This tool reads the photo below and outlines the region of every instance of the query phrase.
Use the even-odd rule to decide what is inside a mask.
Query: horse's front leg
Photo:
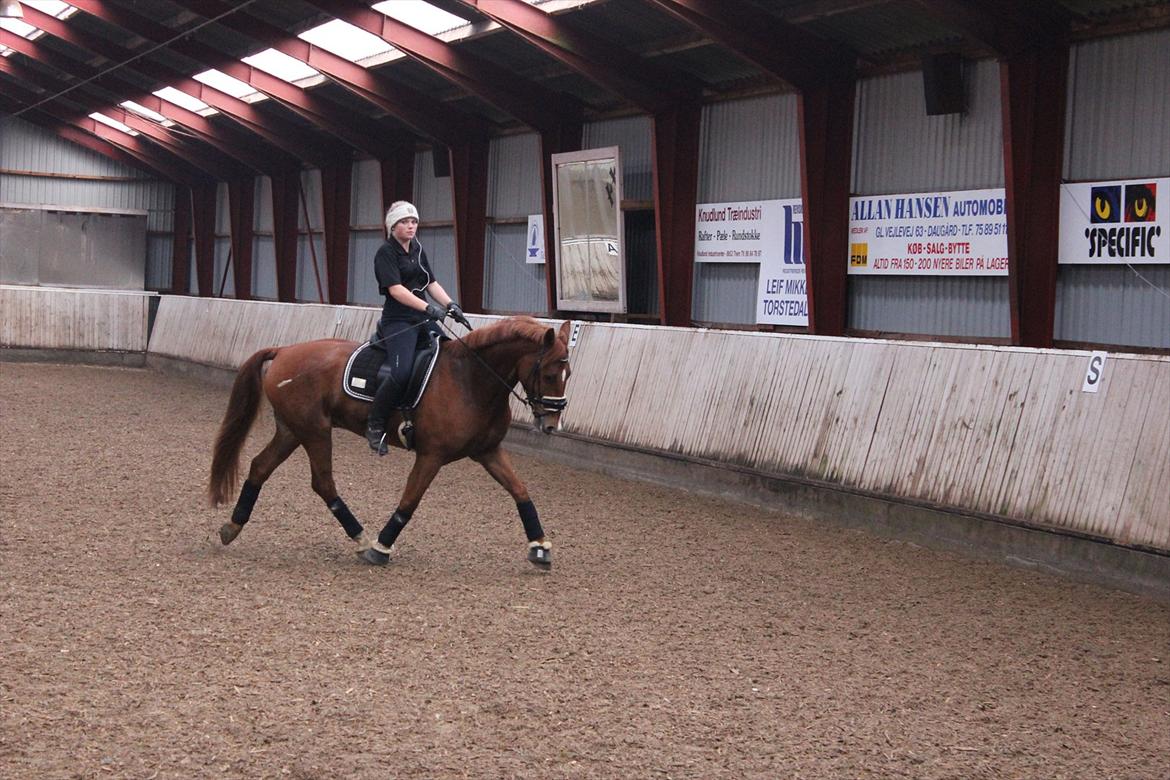
[[[527,559],[533,564],[546,569],[551,568],[551,544],[546,540],[536,508],[530,498],[526,487],[516,474],[508,454],[502,449],[498,447],[493,450],[480,456],[474,456],[473,460],[481,464],[494,479],[507,490],[516,502],[518,512],[528,540]]]
[[[395,540],[407,524],[429,486],[442,466],[442,459],[433,455],[417,455],[397,508],[384,527],[371,547],[360,553],[364,561],[376,565],[383,565],[387,563]]]

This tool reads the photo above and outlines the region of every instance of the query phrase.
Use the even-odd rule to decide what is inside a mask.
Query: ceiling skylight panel
[[[34,33],[40,32],[37,28],[21,20],[13,18],[0,18],[0,27],[12,33],[28,39],[32,39]]]
[[[319,75],[317,71],[300,60],[271,48],[242,59],[243,62],[291,83],[304,79]]]
[[[152,110],[133,101],[126,100],[119,105],[143,117],[160,124],[166,125],[170,124],[170,120],[161,114]]]
[[[194,79],[215,89],[242,100],[257,95],[258,91],[253,87],[218,70],[212,69],[193,76]]]
[[[76,13],[77,9],[64,2],[57,0],[21,0],[22,3],[44,13],[60,19],[64,19]]]
[[[113,119],[99,112],[94,112],[89,115],[89,117],[101,123],[114,128],[131,135],[136,135],[139,133],[123,123]]]
[[[395,49],[383,39],[342,20],[334,20],[302,33],[298,37],[309,43],[355,63],[367,58],[392,51]]]
[[[442,10],[423,0],[384,0],[372,6],[375,10],[429,34],[433,35],[469,24],[468,20]]]
[[[214,111],[206,103],[186,93],[171,87],[166,87],[156,91],[153,94],[162,99],[188,110],[206,115],[207,112]]]

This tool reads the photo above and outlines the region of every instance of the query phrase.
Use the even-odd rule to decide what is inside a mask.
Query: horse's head
[[[568,341],[570,324],[567,320],[558,331],[548,328],[543,337],[538,352],[523,357],[517,367],[521,383],[527,397],[527,402],[533,413],[535,426],[544,433],[548,434],[560,429],[560,417],[567,405],[565,389],[571,370],[568,357]]]

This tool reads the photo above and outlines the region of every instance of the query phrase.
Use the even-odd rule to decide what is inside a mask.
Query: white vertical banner
[[[756,315],[756,323],[807,326],[807,302],[803,245],[803,216],[801,199],[793,199],[697,204],[696,216],[695,263],[759,263]]]
[[[527,264],[545,264],[545,247],[543,214],[528,215],[526,255],[525,259]]]
[[[778,223],[778,251],[766,252],[761,261],[757,294],[756,323],[807,327],[808,316],[806,270],[803,248],[803,208],[801,198],[773,201],[769,219]]]

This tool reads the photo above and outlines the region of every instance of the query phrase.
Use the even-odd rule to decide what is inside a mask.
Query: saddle
[[[343,388],[346,394],[355,399],[372,402],[379,386],[385,378],[378,373],[386,357],[385,350],[376,345],[377,338],[373,336],[371,340],[361,344],[349,357],[343,376]],[[394,403],[395,408],[415,408],[425,390],[439,354],[441,342],[446,339],[428,331],[422,331],[406,389]]]

